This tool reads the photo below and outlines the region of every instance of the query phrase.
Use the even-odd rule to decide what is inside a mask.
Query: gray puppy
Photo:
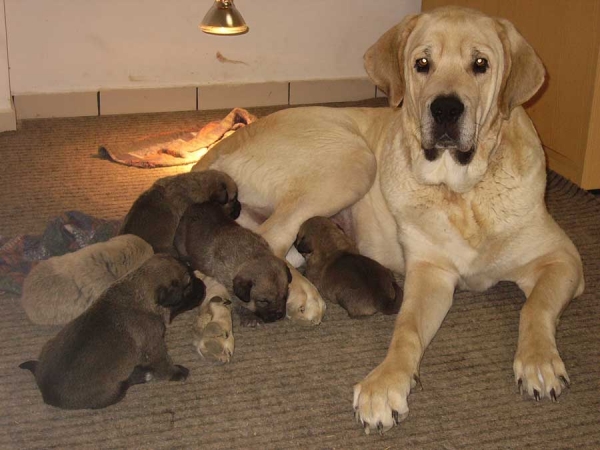
[[[38,324],[65,324],[81,314],[115,281],[138,267],[154,254],[150,245],[142,239],[133,235],[116,236],[108,241],[90,245],[71,253],[50,258],[38,263],[25,278],[21,300],[21,304],[30,320]]]
[[[229,175],[215,170],[185,173],[162,178],[156,181],[148,190],[141,194],[133,204],[125,218],[119,234],[133,234],[142,238],[151,245],[155,253],[164,252],[176,255],[173,246],[173,238],[180,219],[186,209],[190,204],[211,201],[223,205],[233,213],[239,215],[241,206],[237,198],[238,193],[236,184]]]
[[[251,311],[264,322],[272,322],[283,318],[286,313],[286,303],[291,274],[286,263],[274,255],[268,244],[261,236],[239,225],[220,206],[213,203],[192,204],[183,215],[175,239],[175,247],[183,258],[187,258],[194,269],[214,278],[235,294],[239,299],[246,303],[245,308]]]
[[[19,366],[34,373],[45,403],[64,409],[104,408],[121,400],[131,385],[143,383],[152,379],[185,380],[189,370],[173,363],[167,351],[164,335],[167,323],[180,313],[198,306],[205,294],[205,285],[193,275],[188,267],[171,256],[162,254],[153,256],[139,268],[116,282],[104,292],[88,310],[67,325],[43,347],[38,361],[27,361]]]
[[[334,222],[324,217],[315,217],[306,221],[301,227],[295,243],[296,248],[307,259],[305,276],[314,284],[324,298],[343,307],[351,317],[369,316],[379,312],[386,314],[394,314],[398,312],[402,301],[402,291],[395,281],[391,271],[372,259],[359,254],[354,244]]]

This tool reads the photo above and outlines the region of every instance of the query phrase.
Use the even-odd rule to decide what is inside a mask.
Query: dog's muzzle
[[[458,147],[458,143],[460,136],[459,120],[464,112],[464,105],[455,95],[450,96],[439,96],[430,104],[430,112],[434,120],[433,135],[436,147],[441,148],[451,148]]]
[[[425,158],[429,161],[434,161],[446,150],[450,151],[454,159],[461,165],[466,165],[472,160],[474,152],[474,147],[465,148],[464,144],[461,145],[461,119],[465,110],[465,107],[461,100],[455,95],[449,95],[445,96],[438,96],[431,104],[429,109],[433,121],[433,125],[431,129],[430,145],[423,147]]]

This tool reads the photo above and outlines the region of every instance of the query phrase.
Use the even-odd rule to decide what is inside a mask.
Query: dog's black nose
[[[460,117],[464,111],[464,105],[456,96],[452,95],[453,96],[442,96],[438,97],[431,103],[430,108],[431,113],[434,119],[437,124],[454,124]]]

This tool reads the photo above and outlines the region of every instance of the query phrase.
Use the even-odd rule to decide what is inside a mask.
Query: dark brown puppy
[[[386,314],[398,313],[402,299],[402,291],[395,281],[392,272],[374,260],[359,254],[354,244],[334,222],[324,217],[315,217],[308,220],[301,226],[295,245],[297,249],[307,260],[305,276],[314,284],[324,298],[343,307],[351,317],[369,316],[379,312]]]
[[[165,254],[153,256],[138,268],[113,284],[102,294],[88,310],[65,326],[56,336],[44,345],[38,361],[30,361],[20,364],[21,368],[31,370],[41,391],[45,403],[64,409],[104,408],[121,400],[130,386],[156,379],[165,379],[174,381],[185,380],[189,369],[174,364],[169,356],[164,339],[166,323],[179,313],[198,306],[205,294],[205,287],[184,264]]]
[[[155,253],[165,252],[174,255],[173,238],[180,219],[187,207],[191,204],[209,201],[218,203],[233,213],[238,215],[241,207],[237,198],[238,194],[237,187],[232,178],[226,174],[215,170],[186,173],[162,178],[158,180],[134,202],[124,221],[119,234],[133,234],[139,236],[151,245]]]
[[[213,203],[203,203],[190,206],[183,215],[175,239],[175,246],[182,257],[187,258],[194,269],[214,278],[221,283],[241,300],[246,303],[245,307],[265,322],[272,322],[283,318],[286,313],[286,303],[291,275],[286,263],[274,255],[266,241],[259,235],[239,225],[220,206]]]

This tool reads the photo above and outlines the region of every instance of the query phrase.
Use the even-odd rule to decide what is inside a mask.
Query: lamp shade
[[[202,31],[209,34],[224,35],[233,35],[246,33],[249,29],[240,13],[235,6],[233,0],[216,0],[210,9],[207,13],[199,26]]]

